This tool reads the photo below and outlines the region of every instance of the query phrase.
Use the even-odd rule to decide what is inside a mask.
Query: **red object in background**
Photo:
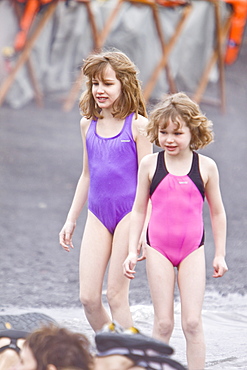
[[[237,59],[242,41],[245,26],[247,18],[247,0],[223,0],[232,6],[233,12],[231,16],[231,22],[229,35],[227,45],[225,56],[225,64],[233,64]]]
[[[187,0],[156,0],[157,3],[162,6],[172,7],[177,6],[186,5],[191,2]]]

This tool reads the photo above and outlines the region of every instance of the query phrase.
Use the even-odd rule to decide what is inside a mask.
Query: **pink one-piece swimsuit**
[[[204,185],[200,174],[198,153],[193,152],[193,156],[191,168],[188,174],[184,176],[176,176],[169,173],[166,168],[164,156],[164,150],[158,153],[156,170],[150,188],[150,197],[152,204],[152,211],[147,234],[148,244],[167,258],[176,267],[191,253],[204,244],[203,208],[204,198]]]

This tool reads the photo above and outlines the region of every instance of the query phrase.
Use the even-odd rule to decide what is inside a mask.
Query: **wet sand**
[[[247,297],[236,294],[231,294],[223,298],[216,293],[207,293],[205,299],[203,314],[203,320],[207,350],[206,363],[205,369],[214,370],[224,370],[247,369],[247,355],[246,351],[247,337],[247,318],[246,314],[247,302]],[[82,309],[68,307],[66,308],[57,307],[49,308],[36,308],[35,311],[31,308],[22,309],[15,307],[10,307],[7,309],[3,309],[0,314],[16,315],[31,312],[37,312],[48,315],[62,325],[76,331],[80,331],[86,334],[94,344],[94,334],[85,317]],[[185,342],[180,323],[180,304],[178,300],[175,305],[175,327],[170,344],[175,351],[172,358],[186,366]],[[136,305],[131,307],[132,312],[135,325],[144,334],[151,335],[152,331],[153,313],[153,309],[151,305]],[[216,305],[217,300],[221,303]]]

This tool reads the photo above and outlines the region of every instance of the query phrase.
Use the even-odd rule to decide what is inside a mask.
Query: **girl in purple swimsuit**
[[[67,251],[73,248],[72,237],[78,218],[86,201],[88,205],[88,213],[82,241],[80,259],[80,298],[84,308],[86,316],[90,324],[95,331],[100,329],[106,324],[114,320],[124,327],[129,327],[133,325],[128,301],[129,281],[122,275],[122,264],[128,254],[128,239],[130,215],[136,192],[138,164],[143,157],[152,152],[152,145],[146,136],[147,115],[140,85],[138,80],[136,67],[124,53],[116,50],[91,55],[84,61],[83,72],[87,79],[87,88],[80,100],[80,107],[83,117],[80,124],[84,151],[83,160],[83,168],[66,221],[59,235],[61,246]],[[102,303],[102,289],[104,276],[109,262],[107,296],[112,318]]]
[[[219,186],[219,177],[217,167],[213,160],[194,151],[204,147],[213,141],[212,123],[201,113],[199,106],[190,99],[183,93],[177,93],[169,96],[154,109],[150,116],[150,120],[147,131],[151,141],[163,149],[158,153],[147,155],[140,163],[137,192],[131,216],[131,222],[129,246],[129,254],[123,265],[125,276],[130,279],[134,278],[135,273],[134,269],[137,262],[140,249],[139,241],[144,222],[149,198],[151,201],[152,209],[147,232],[146,261],[147,273],[154,310],[154,321],[153,336],[168,343],[172,334],[174,323],[174,289],[176,276],[174,267],[177,267],[177,279],[181,302],[182,327],[186,339],[188,368],[192,370],[203,370],[205,365],[205,348],[201,314],[205,287],[205,263],[204,248],[203,203],[205,195],[209,206],[215,245],[215,256],[213,262],[214,278],[222,277],[227,270],[225,259],[226,229],[226,217]]]

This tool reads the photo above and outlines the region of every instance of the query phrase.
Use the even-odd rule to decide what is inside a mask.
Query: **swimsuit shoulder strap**
[[[164,158],[164,150],[163,150],[159,152],[157,158],[157,163],[155,172],[151,183],[150,190],[150,196],[151,196],[159,184],[168,173],[165,163]]]
[[[188,172],[188,177],[194,182],[197,187],[203,198],[204,200],[205,194],[204,184],[203,182],[200,171],[199,164],[199,156],[197,152],[193,151],[193,157],[191,169],[189,173]]]
[[[92,119],[90,123],[86,134],[86,138],[88,138],[88,136],[93,134],[97,131],[96,130],[97,119]]]
[[[132,122],[134,114],[134,112],[130,114],[125,118],[125,119],[123,128],[126,129],[130,130],[132,133]]]
[[[123,124],[130,126],[131,128],[132,124],[132,120],[134,115],[134,112],[130,113],[125,119],[125,123]]]

